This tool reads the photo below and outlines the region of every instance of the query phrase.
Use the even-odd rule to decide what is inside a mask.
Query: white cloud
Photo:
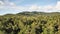
[[[59,0],[55,6],[50,5],[44,6],[42,6],[32,5],[29,10],[33,10],[46,12],[60,12],[60,2]]]
[[[0,0],[0,5],[4,5],[5,4],[1,1]]]
[[[6,2],[0,1],[0,10],[5,10],[3,11],[7,10],[5,11],[11,11],[16,12],[19,11],[17,12],[21,11],[19,12],[26,11],[37,11],[50,12],[57,12],[55,11],[60,12],[60,2],[59,0],[55,6],[47,5],[48,6],[43,6],[33,5],[35,4],[28,6],[17,6],[15,3],[11,2],[10,2],[7,0],[7,2],[5,1]],[[12,13],[13,12],[11,12],[11,13]]]
[[[58,10],[60,10],[60,1],[58,2],[57,3],[57,4],[55,8]]]

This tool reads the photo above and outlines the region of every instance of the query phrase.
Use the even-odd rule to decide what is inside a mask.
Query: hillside
[[[49,13],[39,12],[20,12],[22,13],[13,14],[9,14],[1,15],[0,18],[0,33],[3,34],[60,34],[60,13],[58,12]]]

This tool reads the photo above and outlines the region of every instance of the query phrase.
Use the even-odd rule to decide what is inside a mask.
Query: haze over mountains
[[[34,15],[32,16],[37,15],[49,15],[47,16],[56,15],[60,15],[60,12],[48,12],[50,13],[44,12],[39,12],[35,11],[31,12],[27,11],[29,12],[24,11],[26,12],[21,12],[13,14],[14,13],[9,13],[1,15],[0,16],[6,15],[10,15],[8,16],[13,15],[22,15],[26,16],[25,15],[31,16]]]

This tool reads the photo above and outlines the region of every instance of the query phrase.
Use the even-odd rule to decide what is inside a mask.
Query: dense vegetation
[[[0,34],[60,34],[60,13],[55,13],[57,12],[53,13],[49,13],[37,12],[20,12],[22,13],[14,14],[8,14],[0,16]]]

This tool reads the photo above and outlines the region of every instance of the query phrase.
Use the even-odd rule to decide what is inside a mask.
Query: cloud
[[[58,1],[55,6],[50,5],[42,6],[34,5],[34,4],[27,7],[25,7],[21,6],[16,9],[20,8],[19,9],[19,10],[24,11],[37,11],[48,12],[60,12],[60,1]]]
[[[56,7],[57,10],[60,10],[60,1],[58,1]]]
[[[9,2],[8,0],[7,1],[0,1],[0,12],[2,12],[2,11],[7,12],[8,11],[8,13],[16,13],[16,12],[18,13],[18,12],[22,12],[22,11],[30,11],[31,12],[31,11],[42,11],[42,12],[60,12],[60,1],[57,2],[57,4],[55,6],[52,6],[53,5],[39,6],[35,4],[35,5],[34,4],[29,6],[18,6],[15,3],[12,2]],[[1,11],[1,10],[3,10]]]
[[[1,1],[0,0],[0,5],[4,5],[5,4]]]
[[[6,6],[12,6],[16,4],[12,2],[11,2],[8,0],[0,0],[0,7],[1,5]]]
[[[60,2],[59,0],[55,6],[50,5],[42,6],[33,5],[30,7],[31,8],[27,10],[31,10],[38,11],[49,12],[60,12]]]

